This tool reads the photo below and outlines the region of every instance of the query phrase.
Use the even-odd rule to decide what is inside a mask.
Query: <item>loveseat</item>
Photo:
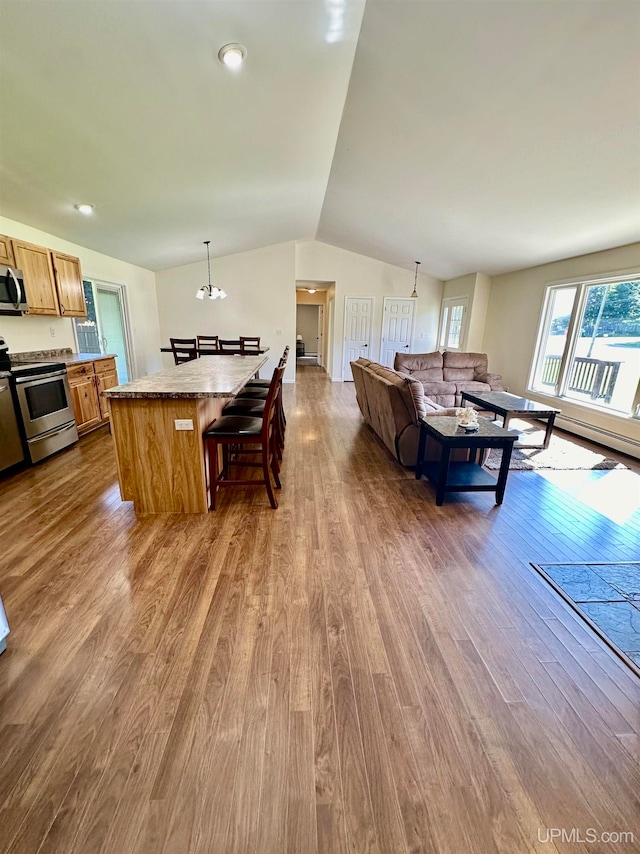
[[[460,395],[463,390],[503,390],[499,382],[501,376],[487,373],[487,357],[483,354],[449,352],[444,354],[438,352],[425,354],[396,354],[396,366],[401,363],[402,369],[396,370],[364,358],[351,363],[358,405],[366,423],[370,426],[397,460],[404,466],[416,466],[421,419],[426,415],[455,415],[455,408],[460,405]],[[428,437],[425,452],[425,460],[439,459],[441,451],[439,444]],[[469,451],[457,449],[452,452],[452,459],[466,459]]]
[[[445,407],[459,407],[461,403],[461,392],[504,391],[501,381],[501,375],[488,372],[487,354],[465,352],[447,351],[443,353],[438,351],[424,354],[395,353],[394,369],[400,373],[417,380],[423,385],[425,395],[433,402]]]
[[[443,407],[427,398],[422,385],[418,380],[365,358],[360,358],[351,364],[358,405],[365,421],[378,436],[396,459],[404,466],[416,466],[420,428],[419,421],[425,415],[455,415],[455,409]],[[439,459],[441,447],[432,440],[428,439],[424,459]]]

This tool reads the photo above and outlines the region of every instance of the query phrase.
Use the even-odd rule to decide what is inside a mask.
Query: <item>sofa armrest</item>
[[[491,390],[502,391],[503,389],[501,382],[502,378],[502,375],[487,372],[485,373],[477,374],[473,377],[475,381],[486,383],[490,385]]]

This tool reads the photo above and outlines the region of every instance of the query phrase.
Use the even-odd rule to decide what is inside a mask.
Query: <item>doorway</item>
[[[322,365],[323,357],[323,306],[318,304],[301,304],[296,305],[296,361],[298,365]]]
[[[467,297],[444,298],[442,304],[440,321],[439,346],[441,350],[463,350],[466,345],[466,331]]]
[[[125,286],[88,280],[83,280],[83,284],[87,308],[87,318],[75,318],[74,323],[78,352],[89,353],[115,354],[119,384],[129,382],[132,377],[131,367],[133,363],[130,339]]]

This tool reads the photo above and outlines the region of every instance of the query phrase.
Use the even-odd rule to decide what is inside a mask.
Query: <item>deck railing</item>
[[[607,361],[584,357],[574,357],[571,369],[568,390],[589,395],[591,400],[598,400],[603,399],[607,404],[611,401],[621,362]],[[561,362],[561,356],[546,356],[543,367],[542,380],[543,385],[556,386],[558,379]]]

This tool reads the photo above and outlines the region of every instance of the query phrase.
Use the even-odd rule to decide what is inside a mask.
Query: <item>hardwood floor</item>
[[[528,563],[639,560],[640,543],[640,477],[634,471],[511,473],[501,508],[490,494],[454,494],[436,508],[432,486],[399,467],[361,421],[352,384],[331,384],[318,368],[300,368],[296,387],[286,386],[287,432],[279,510],[270,510],[263,487],[221,492],[218,510],[207,515],[138,517],[119,497],[110,435],[92,434],[71,450],[0,482],[0,589],[13,631],[0,661],[0,851],[18,854],[159,854],[401,852],[580,852],[640,850],[640,683],[544,582]],[[617,843],[593,842],[589,831],[620,834]]]

